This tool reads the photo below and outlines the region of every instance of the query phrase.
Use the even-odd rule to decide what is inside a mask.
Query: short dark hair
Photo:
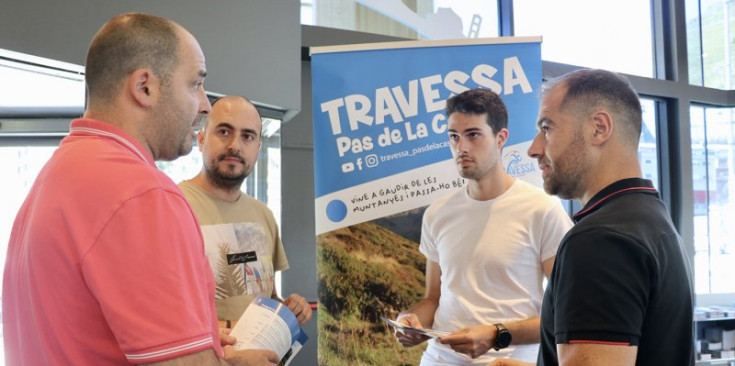
[[[576,108],[578,113],[586,113],[594,108],[603,106],[609,108],[611,113],[617,114],[623,122],[622,127],[628,131],[633,143],[637,146],[642,127],[642,111],[639,97],[627,78],[609,71],[597,69],[584,69],[571,72],[549,81],[544,87],[542,94],[545,94],[556,86],[563,85],[568,88],[561,104],[562,109],[568,106]]]
[[[477,89],[471,89],[451,97],[447,100],[445,109],[447,118],[453,113],[457,112],[461,113],[477,115],[486,114],[488,124],[496,135],[502,128],[507,128],[508,120],[508,115],[506,107],[499,95],[492,91],[487,89],[475,88]]]
[[[121,81],[137,69],[148,67],[160,78],[165,85],[169,83],[175,68],[178,64],[180,41],[173,22],[167,19],[149,14],[137,13],[126,13],[114,17],[103,26],[92,41],[87,54],[85,70],[86,85],[89,97],[104,100],[110,100],[120,87]]]

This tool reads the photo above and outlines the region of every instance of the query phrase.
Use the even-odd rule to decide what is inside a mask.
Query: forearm
[[[512,333],[512,344],[527,344],[538,343],[540,340],[540,318],[539,316],[516,322],[502,323]]]
[[[473,358],[475,358],[486,353],[495,346],[498,339],[498,328],[493,324],[484,324],[466,327],[440,338],[439,342],[450,346],[454,351],[465,354]],[[537,317],[517,322],[508,322],[503,324],[510,332],[512,336],[511,345],[534,343],[538,343],[540,330],[540,318]],[[501,347],[505,346],[504,342],[497,345]]]
[[[412,313],[416,315],[424,328],[429,328],[433,326],[434,316],[436,311],[438,307],[438,301],[430,298],[424,298],[412,307],[402,312],[402,314],[408,313]]]

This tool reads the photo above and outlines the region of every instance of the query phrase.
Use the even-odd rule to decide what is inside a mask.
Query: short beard
[[[217,161],[210,165],[205,165],[206,172],[212,183],[219,188],[230,191],[239,190],[246,177],[249,175],[252,170],[247,163],[243,160],[244,168],[241,173],[232,173],[223,171],[219,169],[218,162],[228,154],[218,157]]]
[[[210,179],[215,186],[219,188],[231,191],[234,190],[239,190],[246,177],[247,177],[248,173],[244,172],[240,174],[228,174],[219,170],[217,166],[211,168],[207,166],[207,172]]]
[[[589,169],[583,158],[585,151],[584,139],[579,131],[575,135],[575,139],[570,143],[563,156],[556,159],[556,166],[553,172],[553,175],[544,181],[544,189],[548,194],[555,195],[563,199],[579,199],[583,193],[586,187],[586,178],[585,174]]]
[[[563,199],[571,200],[580,198],[583,191],[584,186],[581,175],[576,172],[572,172],[566,176],[563,182],[558,179],[544,181],[544,188],[547,193],[551,195],[555,195]]]

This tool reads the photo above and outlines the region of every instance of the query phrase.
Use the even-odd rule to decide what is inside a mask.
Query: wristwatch
[[[498,324],[494,324],[497,329],[497,333],[495,341],[493,347],[493,349],[497,351],[501,349],[507,348],[510,344],[512,340],[512,335],[510,331],[501,323],[496,323]]]

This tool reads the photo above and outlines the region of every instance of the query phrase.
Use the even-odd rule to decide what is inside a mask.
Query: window
[[[301,23],[303,25],[315,25],[314,17],[313,4],[313,0],[301,0],[301,7],[300,11]]]
[[[690,84],[722,89],[733,89],[733,77],[735,50],[733,46],[733,38],[735,30],[735,5],[732,1],[712,0],[686,0],[686,6],[687,48],[688,52]]]
[[[643,178],[651,180],[655,186],[660,190],[659,179],[659,175],[657,139],[657,123],[658,117],[656,111],[656,103],[653,99],[641,98],[642,113],[643,119],[642,129],[640,138],[638,155],[643,175]]]
[[[4,86],[0,89],[0,117],[17,116],[27,114],[40,115],[47,115],[51,113],[81,115],[84,106],[85,88],[83,76],[84,68],[80,66],[36,57],[0,49],[0,78]]]
[[[608,1],[566,0],[551,1],[541,0],[514,0],[513,4],[514,22],[514,35],[519,36],[543,36],[542,57],[545,61],[551,61],[586,67],[601,68],[634,75],[650,77],[654,75],[652,26],[650,1],[632,0]]]
[[[735,284],[732,280],[735,276],[735,244],[731,241],[735,233],[731,225],[735,220],[735,196],[730,197],[729,191],[735,191],[735,108],[712,108],[700,106],[695,106],[690,109],[692,149],[692,176],[694,203],[694,264],[695,290],[697,294],[718,294],[735,292]]]
[[[410,39],[440,39],[494,37],[499,35],[498,28],[498,10],[496,1],[457,0],[408,0],[398,1],[364,0],[347,1],[343,0],[301,0],[301,23],[306,24],[380,34]]]

